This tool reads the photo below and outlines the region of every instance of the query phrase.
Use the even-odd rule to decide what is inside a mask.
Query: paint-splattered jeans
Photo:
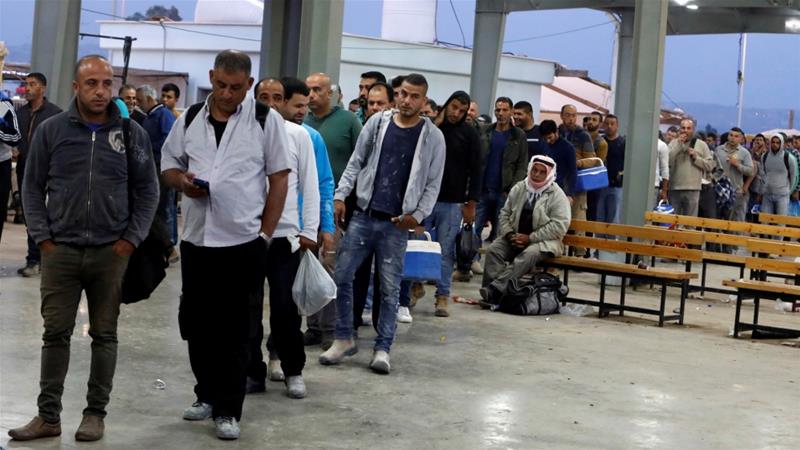
[[[356,211],[349,225],[339,250],[335,274],[337,289],[336,307],[337,319],[335,334],[335,339],[350,339],[354,336],[353,321],[353,282],[356,271],[368,255],[375,251],[375,260],[380,276],[380,286],[382,299],[374,349],[389,352],[395,333],[399,291],[409,231],[397,228],[391,221],[377,219]]]

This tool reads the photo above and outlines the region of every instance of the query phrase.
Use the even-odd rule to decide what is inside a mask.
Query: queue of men
[[[88,297],[92,357],[86,407],[76,440],[101,440],[117,356],[117,329],[122,281],[130,256],[145,237],[154,219],[177,225],[174,210],[176,194],[181,194],[182,233],[172,241],[180,249],[181,283],[179,326],[195,379],[194,400],[182,415],[188,421],[212,419],[219,439],[238,439],[245,395],[266,390],[266,380],[283,381],[289,398],[305,398],[305,345],[321,345],[320,365],[336,365],[359,351],[358,330],[369,298],[376,335],[368,368],[381,375],[392,373],[391,351],[398,322],[412,322],[411,311],[425,291],[402,279],[407,240],[430,231],[442,247],[441,273],[434,294],[435,317],[450,317],[451,282],[482,274],[482,286],[501,290],[508,280],[530,272],[542,259],[564,253],[562,240],[573,217],[618,222],[624,171],[625,144],[616,115],[592,113],[585,129],[577,125],[577,109],[571,104],[561,108],[561,124],[546,119],[535,125],[532,104],[500,96],[494,104],[495,122],[482,125],[477,105],[465,91],[455,91],[440,107],[428,97],[428,80],[415,72],[390,79],[375,70],[362,74],[353,112],[340,106],[340,93],[329,75],[317,72],[305,78],[253,78],[250,57],[231,49],[218,54],[210,72],[211,94],[180,114],[173,111],[179,88],[167,84],[159,94],[153,86],[124,86],[117,92],[128,108],[123,113],[112,100],[113,71],[101,56],[85,56],[76,63],[73,86],[75,98],[64,113],[45,100],[43,75],[29,74],[29,104],[17,111],[3,109],[1,135],[4,145],[19,147],[23,170],[20,182],[30,245],[23,276],[40,274],[44,328],[38,413],[28,425],[8,431],[13,439],[27,440],[60,435],[61,396],[68,366],[70,338],[82,290]],[[698,214],[704,184],[718,185],[723,176],[736,194],[726,211],[730,220],[743,220],[748,203],[747,192],[758,188],[763,211],[785,212],[796,168],[781,137],[762,138],[754,156],[741,146],[745,133],[734,127],[712,152],[687,119],[669,143],[657,148],[659,199],[669,198],[679,214]],[[305,251],[319,259],[337,285],[337,298],[307,320],[305,331],[290,289]],[[489,226],[486,260],[455,261],[455,237],[464,224],[474,224],[479,236]],[[607,166],[609,186],[589,196],[575,188],[579,169],[599,164]],[[267,281],[271,331],[264,344],[263,309]],[[129,136],[123,136],[124,123],[130,123]]]

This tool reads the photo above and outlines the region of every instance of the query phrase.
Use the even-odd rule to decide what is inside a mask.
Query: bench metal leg
[[[568,274],[569,272],[567,268],[563,269],[563,278],[564,276],[563,284],[568,286],[568,282],[569,276]]]
[[[624,314],[625,299],[626,289],[626,277],[621,277],[620,299],[620,305],[621,307],[619,311],[619,316],[623,316]]]
[[[706,284],[707,268],[707,262],[704,260],[702,263],[701,282],[700,296],[704,296]]]
[[[599,306],[599,310],[598,317],[605,317],[608,315],[604,310],[604,303],[606,284],[606,275],[601,273],[601,284],[600,291]]]
[[[743,298],[741,290],[737,290],[736,308],[735,315],[735,320],[733,334],[733,338],[738,338],[739,333],[740,323],[741,310]]]
[[[680,302],[680,306],[679,319],[678,324],[683,325],[684,320],[685,302],[687,295],[688,297],[689,285],[689,280],[684,280],[681,287]]]
[[[760,310],[760,297],[757,293],[754,299],[754,303],[753,324],[753,331],[755,332],[758,325],[759,314]]]
[[[659,318],[659,322],[658,326],[663,327],[665,313],[666,301],[666,296],[667,288],[666,281],[661,281],[661,287],[662,291],[661,292],[660,305]]]

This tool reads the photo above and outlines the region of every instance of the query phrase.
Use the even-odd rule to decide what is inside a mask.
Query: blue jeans
[[[174,189],[167,189],[165,193],[165,197],[166,221],[167,227],[171,234],[171,240],[174,246],[178,244],[178,226],[177,215],[176,192]]]
[[[437,202],[432,212],[423,222],[424,227],[441,246],[442,256],[441,274],[440,279],[437,283],[436,296],[449,296],[452,278],[453,267],[455,259],[455,239],[461,225],[461,203],[451,203]],[[403,281],[401,287],[400,306],[409,306],[410,302],[409,294],[411,281]]]
[[[506,201],[507,195],[499,191],[486,191],[481,194],[481,197],[476,209],[476,216],[475,229],[478,235],[479,240],[481,239],[482,231],[487,221],[491,222],[492,228],[488,238],[489,241],[493,241],[496,237],[499,226],[499,214]],[[480,253],[475,258],[476,261],[480,259]],[[460,270],[465,269],[460,267]]]
[[[397,228],[392,222],[370,217],[363,213],[357,212],[351,220],[339,251],[335,276],[337,287],[337,296],[336,300],[337,320],[335,332],[335,339],[350,339],[354,337],[353,318],[353,282],[356,271],[369,254],[374,252],[380,278],[381,300],[376,339],[374,349],[378,350],[389,351],[395,334],[399,292],[408,237],[408,231]]]
[[[607,187],[597,191],[597,199],[596,220],[600,222],[609,223],[619,223],[619,217],[622,194],[622,187]]]
[[[789,194],[781,194],[777,195],[771,194],[764,194],[762,199],[761,212],[769,214],[787,215],[788,210],[789,198]]]

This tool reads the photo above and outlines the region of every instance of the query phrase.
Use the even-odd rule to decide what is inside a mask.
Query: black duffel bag
[[[545,315],[558,313],[560,302],[568,295],[568,289],[558,277],[546,272],[541,272],[531,275],[527,275],[517,279],[511,279],[506,282],[504,293],[492,284],[488,288],[488,302],[492,304],[490,309],[516,315]]]

